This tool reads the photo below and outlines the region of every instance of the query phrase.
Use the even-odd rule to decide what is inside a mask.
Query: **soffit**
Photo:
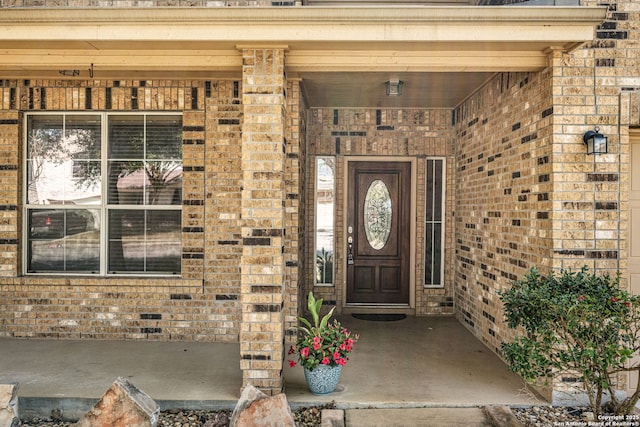
[[[86,79],[92,63],[95,78],[145,79],[170,78],[203,79],[240,78],[242,65],[241,50],[245,47],[281,47],[287,50],[287,72],[289,77],[302,79],[310,106],[359,106],[364,102],[372,106],[425,106],[425,99],[434,107],[451,108],[492,73],[500,71],[537,71],[547,66],[548,49],[570,50],[594,37],[594,27],[605,18],[606,8],[596,7],[384,6],[330,7],[298,7],[261,8],[37,9],[0,9],[0,78],[60,78],[60,70],[79,70],[78,78]],[[390,77],[405,80],[405,100],[374,96]]]

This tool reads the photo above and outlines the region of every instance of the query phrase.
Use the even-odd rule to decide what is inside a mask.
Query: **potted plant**
[[[320,395],[333,393],[338,383],[342,368],[346,363],[355,343],[359,338],[358,334],[353,334],[342,326],[336,319],[331,320],[335,307],[330,310],[328,314],[320,318],[320,311],[323,300],[314,298],[312,291],[308,296],[308,309],[311,314],[313,323],[302,317],[297,317],[301,324],[295,327],[299,333],[296,342],[289,350],[290,355],[297,354],[298,360],[303,367],[306,381],[311,392]],[[289,363],[290,367],[296,366],[296,362],[290,359]]]

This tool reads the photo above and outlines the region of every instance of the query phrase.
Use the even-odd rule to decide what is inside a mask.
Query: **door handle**
[[[351,235],[352,231],[352,227],[350,225],[348,228],[349,235],[347,238],[348,247],[347,260],[347,264],[349,265],[353,265],[354,263],[353,248],[353,238]]]

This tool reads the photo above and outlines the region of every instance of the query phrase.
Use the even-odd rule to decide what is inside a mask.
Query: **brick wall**
[[[3,184],[0,188],[0,244],[3,250],[0,259],[0,299],[4,303],[0,315],[0,336],[71,338],[179,340],[237,342],[240,330],[240,260],[242,255],[241,216],[242,174],[241,170],[242,86],[239,81],[22,81],[2,80],[0,84],[0,172]],[[22,124],[20,111],[178,111],[183,113],[183,249],[181,278],[154,278],[58,276],[21,276],[22,196]],[[291,154],[291,204],[296,198],[300,166]],[[297,127],[287,126],[291,142],[289,150],[296,154],[298,144]],[[290,275],[292,284],[298,272],[293,266]],[[292,205],[289,211],[295,219],[297,206]]]
[[[497,350],[502,342],[504,328],[497,291],[506,287],[515,279],[521,277],[529,268],[549,266],[552,256],[553,241],[552,230],[553,151],[552,147],[553,111],[550,71],[539,73],[503,73],[497,75],[455,111],[456,147],[456,255],[455,270],[456,292],[455,299],[458,317],[491,347]]]
[[[595,30],[596,40],[571,53],[556,51],[549,53],[549,67],[539,73],[500,73],[456,109],[457,169],[456,208],[456,304],[460,320],[491,348],[497,351],[501,342],[510,338],[512,332],[505,328],[497,292],[524,275],[529,268],[552,269],[576,269],[586,265],[594,272],[615,274],[621,272],[622,286],[627,286],[625,273],[627,252],[629,159],[628,127],[640,125],[640,70],[637,66],[640,12],[635,1],[606,2],[609,9],[607,20]],[[596,126],[609,138],[609,151],[607,155],[588,156],[582,135]],[[605,3],[587,2],[585,6]]]
[[[309,182],[307,186],[307,220],[305,232],[308,238],[305,292],[312,291],[329,304],[342,307],[346,274],[344,270],[345,254],[340,248],[346,248],[343,211],[345,201],[344,188],[345,172],[344,156],[389,156],[390,160],[395,156],[415,157],[417,165],[416,228],[417,244],[415,257],[417,282],[415,292],[416,314],[444,315],[453,313],[453,285],[451,273],[453,266],[453,184],[454,180],[452,135],[451,130],[451,111],[438,109],[315,109],[309,111],[308,130]],[[424,288],[422,278],[424,274],[424,250],[423,246],[424,216],[425,156],[438,156],[447,158],[446,243],[445,254],[445,286],[437,289]],[[312,240],[314,233],[314,192],[315,156],[336,156],[336,216],[334,221],[337,251],[334,256],[334,286],[313,286],[315,267],[315,251]]]

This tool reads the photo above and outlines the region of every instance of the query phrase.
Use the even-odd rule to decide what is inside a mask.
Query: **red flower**
[[[295,361],[291,360],[287,361],[289,362],[289,367],[295,367],[297,363]]]
[[[333,355],[333,359],[337,362],[340,358],[341,360],[341,356],[339,352],[339,351],[335,351]]]
[[[616,297],[611,297],[610,301],[613,302],[617,302],[618,300],[618,298]]]
[[[583,301],[587,298],[583,295],[580,295],[578,298],[578,301]]]
[[[349,353],[352,349],[354,342],[355,341],[351,338],[347,339],[347,350]]]
[[[291,346],[288,352],[289,355],[290,353],[290,355],[295,353],[295,350],[293,346]]]
[[[320,338],[316,336],[316,337],[313,338],[313,349],[317,351],[318,350],[320,350],[321,346],[320,342],[321,342]]]
[[[324,365],[328,365],[330,364],[330,360],[329,358],[325,356],[322,360],[321,363]]]
[[[343,366],[347,363],[347,359],[345,358],[341,358],[337,360],[336,361],[336,362],[338,365]]]
[[[309,355],[309,351],[310,351],[308,347],[305,347],[300,350],[300,354],[303,358],[307,358]]]

